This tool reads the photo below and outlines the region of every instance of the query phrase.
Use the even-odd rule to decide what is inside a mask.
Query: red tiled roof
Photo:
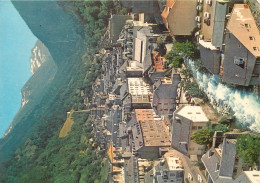
[[[158,52],[154,52],[152,53],[153,59],[153,65],[155,66],[153,66],[157,73],[158,72],[163,72],[165,71],[164,64],[166,60],[163,56],[162,58]]]
[[[170,10],[173,6],[175,2],[175,0],[166,0],[166,5],[161,15],[162,18],[167,29],[170,31],[169,28],[167,26],[167,18],[169,14],[169,8]],[[170,32],[170,35],[172,36],[174,35]]]

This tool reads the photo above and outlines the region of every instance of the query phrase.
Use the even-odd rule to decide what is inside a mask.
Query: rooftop
[[[122,163],[122,160],[118,159],[118,155],[117,154],[122,152],[122,148],[120,147],[116,147],[114,146],[112,141],[111,140],[108,151],[107,150],[107,154],[112,164],[113,163]],[[116,169],[114,170],[119,170],[117,169],[121,167],[113,166],[113,170]]]
[[[157,120],[162,120],[162,118],[158,117],[153,110],[154,109],[135,109],[135,112],[137,121],[142,120],[152,120],[150,119]]]
[[[175,0],[166,0],[166,5],[161,15],[163,20],[166,26],[168,24],[166,18],[168,17],[170,9],[172,8],[175,2]]]
[[[253,183],[260,183],[260,171],[254,171],[256,170],[252,171],[244,171],[245,176],[246,174],[247,179],[251,181]]]
[[[248,49],[255,57],[259,57],[260,55],[260,38],[259,31],[256,24],[253,16],[252,15],[251,11],[248,6],[249,5],[243,4],[235,4],[233,9],[231,15],[230,19],[227,25],[227,29]]]
[[[143,78],[127,78],[128,86],[128,92],[132,95],[146,95],[153,94],[150,91],[149,84],[144,81]]]
[[[135,112],[136,120],[139,125],[133,125],[137,128],[141,128],[140,133],[141,131],[144,146],[154,146],[167,147],[171,145],[169,130],[167,129],[166,122],[161,118],[155,115],[155,114],[152,109],[136,109]],[[134,131],[133,134],[135,134]],[[138,133],[139,132],[135,133],[138,134]]]
[[[236,148],[234,142],[234,141],[224,138],[223,142],[224,143],[219,146],[219,149],[211,148],[208,152],[203,155],[201,159],[209,174],[212,180],[217,183],[223,183],[227,181],[225,180],[232,180],[234,164],[235,160],[236,152]]]
[[[140,121],[141,126],[143,135],[144,145],[145,146],[162,146],[162,147],[166,146],[170,146],[171,144],[169,133],[164,122],[165,121],[153,120],[143,120],[145,121]]]
[[[178,85],[181,79],[179,74],[174,74],[172,79],[166,78],[162,78],[157,81],[154,83],[154,87],[156,88],[154,91],[154,95],[155,95],[160,98],[168,98],[175,99],[177,95],[177,91]]]
[[[206,3],[202,3],[204,4],[200,6],[202,6],[203,12],[205,12],[209,13],[210,17],[210,18],[205,17],[204,14],[202,15],[201,24],[201,32],[204,37],[204,40],[208,42],[211,41],[212,41],[213,33],[214,22],[215,16],[216,1],[212,1],[212,4],[210,5]],[[206,19],[211,22],[208,24],[204,23],[204,19],[205,21]]]
[[[185,106],[181,108],[177,111],[177,114],[182,116],[188,119],[193,121],[194,122],[207,122],[209,121],[205,114],[200,106]]]
[[[166,59],[164,57],[160,56],[161,55],[157,52],[153,52],[155,53],[152,53],[153,57],[153,68],[154,68],[156,72],[163,72],[165,71],[164,64],[166,61]]]
[[[164,158],[165,158],[167,162],[168,168],[170,170],[182,169],[182,165],[179,157],[176,157],[176,153],[175,155],[174,151],[170,150],[164,154]]]
[[[200,39],[199,42],[199,44],[206,48],[207,48],[211,50],[219,50],[211,43],[213,42],[207,42],[203,40]]]
[[[135,71],[139,70],[143,70],[143,68],[141,63],[135,60],[131,61],[128,61],[128,65],[126,69],[130,71],[131,70]]]

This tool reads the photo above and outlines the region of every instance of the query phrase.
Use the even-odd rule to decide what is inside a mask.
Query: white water
[[[254,93],[239,90],[230,88],[223,84],[219,83],[217,75],[213,75],[204,74],[198,71],[195,67],[192,61],[187,61],[187,65],[192,71],[196,80],[200,87],[207,95],[211,103],[218,112],[222,114],[232,114],[236,119],[243,127],[247,127],[253,131],[260,132],[260,101],[256,94]]]

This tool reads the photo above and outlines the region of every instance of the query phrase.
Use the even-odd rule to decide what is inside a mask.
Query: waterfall
[[[256,94],[252,92],[250,92],[243,90],[234,89],[227,86],[225,84],[219,83],[219,75],[212,75],[204,73],[199,72],[195,66],[193,61],[189,60],[185,60],[187,66],[192,70],[194,77],[198,84],[201,89],[206,93],[208,97],[210,102],[213,106],[220,114],[225,115],[231,115],[235,117],[236,121],[240,123],[244,127],[248,128],[255,132],[260,132],[260,101]]]

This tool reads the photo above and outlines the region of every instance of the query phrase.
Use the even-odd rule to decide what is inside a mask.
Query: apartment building
[[[227,29],[225,40],[225,55],[223,65],[223,82],[239,85],[247,86],[252,85],[260,85],[260,36],[259,31],[256,24],[248,5],[244,4],[235,4],[235,5],[232,11],[231,16],[226,27]]]
[[[169,128],[167,128],[166,121],[156,115],[152,109],[135,109],[134,113],[132,114],[132,118],[129,123],[131,127],[130,144],[132,144],[132,152],[142,158],[155,158],[159,156],[159,148],[162,147],[170,147],[171,143],[169,131]]]
[[[186,155],[201,155],[204,153],[205,147],[204,145],[200,145],[196,143],[191,139],[193,135],[196,131],[207,127],[209,121],[205,114],[200,106],[182,106],[174,112],[173,116],[172,129],[172,147]]]
[[[168,117],[170,114],[171,116],[174,110],[175,110],[177,105],[176,100],[178,93],[177,91],[178,85],[181,79],[179,74],[174,74],[172,78],[173,79],[167,78],[162,78],[155,82],[153,86],[153,98],[152,105],[157,115]]]
[[[167,28],[172,36],[190,36],[194,30],[196,26],[195,15],[196,17],[196,9],[197,1],[195,0],[188,0],[190,1],[184,0],[167,0],[166,3],[165,7],[161,15],[166,28]]]

